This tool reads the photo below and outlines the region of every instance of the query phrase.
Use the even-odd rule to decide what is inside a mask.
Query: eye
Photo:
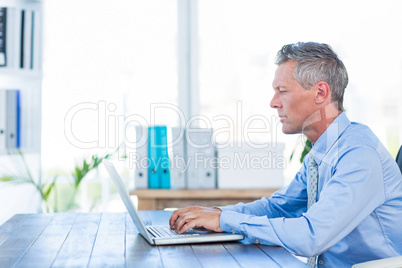
[[[285,94],[287,92],[284,90],[279,90],[280,95],[281,94]]]

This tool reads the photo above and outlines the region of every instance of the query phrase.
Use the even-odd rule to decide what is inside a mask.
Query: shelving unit
[[[41,134],[42,68],[42,1],[18,0],[0,0],[0,8],[6,8],[6,13],[5,37],[5,66],[0,66],[0,89],[20,90],[20,145],[18,149],[22,152],[32,174],[34,178],[40,179],[41,165]],[[40,207],[40,199],[34,188],[27,184],[17,185],[7,185],[0,183],[0,222],[10,217],[16,213],[28,213],[37,212]],[[18,163],[17,149],[0,148],[0,168],[11,173],[25,172]]]
[[[18,0],[18,1],[0,0],[0,8],[5,8],[6,26],[3,25],[3,34],[5,37],[5,66],[0,66],[0,89],[16,89],[20,91],[20,132],[21,144],[20,149],[25,153],[40,153],[41,127],[41,102],[42,80],[42,54],[41,43],[42,5],[41,1]],[[0,148],[0,155],[8,154],[8,150],[4,148]]]

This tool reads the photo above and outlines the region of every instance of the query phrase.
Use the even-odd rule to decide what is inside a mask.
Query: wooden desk
[[[18,214],[0,226],[0,267],[131,267],[144,267],[148,268],[159,267],[253,267],[306,267],[306,265],[282,248],[268,246],[248,244],[240,242],[168,246],[151,246],[139,234],[131,219],[127,213],[59,213],[55,214]],[[142,211],[141,214],[146,224],[166,224],[171,213],[164,211]]]
[[[240,203],[241,202],[245,203],[254,201],[264,196],[271,196],[277,189],[256,189],[234,190],[221,189],[177,190],[151,189],[138,190],[130,191],[130,194],[138,196],[138,206],[139,210],[162,210],[166,208],[180,208],[188,206],[197,205],[210,207],[213,206],[221,206]]]

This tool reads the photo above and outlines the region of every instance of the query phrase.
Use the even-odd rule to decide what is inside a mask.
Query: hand
[[[217,232],[223,232],[220,228],[219,222],[222,211],[217,208],[210,208],[194,206],[185,208],[174,211],[169,221],[170,228],[180,234],[184,233],[186,231],[191,228],[198,227],[203,227],[210,230]]]

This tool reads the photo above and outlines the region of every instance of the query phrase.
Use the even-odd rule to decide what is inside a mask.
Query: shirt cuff
[[[241,233],[240,223],[243,222],[244,214],[242,214],[235,212],[227,210],[225,207],[221,207],[222,212],[220,216],[220,227],[223,231],[227,232],[236,233]]]
[[[246,229],[241,226],[244,223],[251,219],[250,218],[255,216],[248,215],[236,212],[230,211],[225,211],[221,213],[220,220],[220,227],[223,231],[235,234],[242,234],[246,236],[244,242],[248,243],[259,244],[274,245],[278,245],[271,242],[265,239],[263,239],[263,235],[258,235],[258,230],[249,233]],[[258,217],[260,222],[263,217],[262,217]]]

